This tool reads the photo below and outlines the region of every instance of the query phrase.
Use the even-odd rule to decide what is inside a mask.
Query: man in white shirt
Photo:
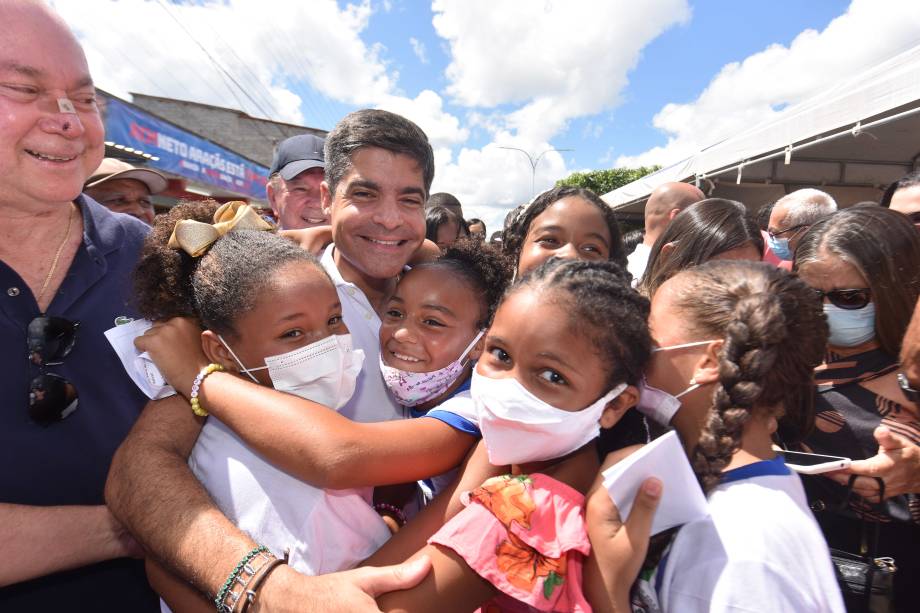
[[[347,416],[363,421],[381,421],[402,416],[402,409],[387,395],[379,369],[379,310],[395,287],[397,277],[425,239],[424,206],[434,175],[433,152],[423,131],[410,120],[382,110],[360,110],[345,117],[327,137],[325,151],[325,179],[321,185],[322,208],[330,216],[334,243],[325,252],[324,265],[336,285],[355,348],[365,350],[365,363],[352,400],[340,410]],[[150,405],[115,457],[106,490],[107,499],[113,511],[155,556],[202,591],[213,595],[254,542],[220,512],[188,467],[187,459],[201,429],[184,398],[175,395]],[[304,609],[329,611],[366,610],[353,604],[365,592],[381,591],[376,583],[355,582],[355,575],[333,575],[325,582],[311,583],[284,566],[267,578],[259,595],[263,606],[270,610],[279,603],[303,602]],[[347,590],[352,604],[312,591],[311,586],[328,584]],[[399,589],[418,579],[417,573],[407,582],[383,582],[387,589]]]
[[[690,184],[679,182],[670,182],[661,185],[652,192],[646,204],[644,214],[645,232],[643,242],[639,243],[633,253],[628,256],[628,270],[632,275],[635,286],[645,271],[652,246],[674,217],[684,209],[706,197],[701,190]]]

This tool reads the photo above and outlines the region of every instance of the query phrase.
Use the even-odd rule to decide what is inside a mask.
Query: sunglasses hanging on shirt
[[[79,323],[62,318],[42,315],[33,319],[28,326],[27,333],[28,358],[31,363],[41,369],[41,373],[31,380],[29,392],[29,416],[35,422],[43,426],[47,426],[65,418],[77,408],[78,396],[76,388],[65,378],[55,374],[44,372],[47,367],[60,365],[74,347],[76,340],[76,333]]]

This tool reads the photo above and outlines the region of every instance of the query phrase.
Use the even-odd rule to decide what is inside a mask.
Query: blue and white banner
[[[218,145],[153,116],[116,98],[105,96],[103,110],[106,140],[138,149],[160,159],[149,163],[151,167],[230,191],[258,199],[265,199],[265,190],[269,169],[246,159]]]

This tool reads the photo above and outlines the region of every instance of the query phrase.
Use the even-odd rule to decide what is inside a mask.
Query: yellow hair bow
[[[181,249],[193,257],[201,257],[215,241],[227,233],[236,230],[274,230],[273,226],[266,221],[249,205],[241,201],[231,201],[220,206],[214,214],[214,224],[209,224],[187,219],[178,221],[168,242],[168,247],[175,249]]]

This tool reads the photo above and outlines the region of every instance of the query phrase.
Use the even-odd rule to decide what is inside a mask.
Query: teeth
[[[397,240],[393,241],[389,241],[376,239],[368,238],[369,241],[375,243],[388,246],[398,246],[401,241]]]
[[[393,355],[397,358],[404,361],[413,362],[419,362],[422,361],[416,358],[395,352],[393,352]]]
[[[75,157],[59,157],[41,153],[29,150],[25,150],[30,154],[40,159],[54,161],[69,161],[75,159]]]

